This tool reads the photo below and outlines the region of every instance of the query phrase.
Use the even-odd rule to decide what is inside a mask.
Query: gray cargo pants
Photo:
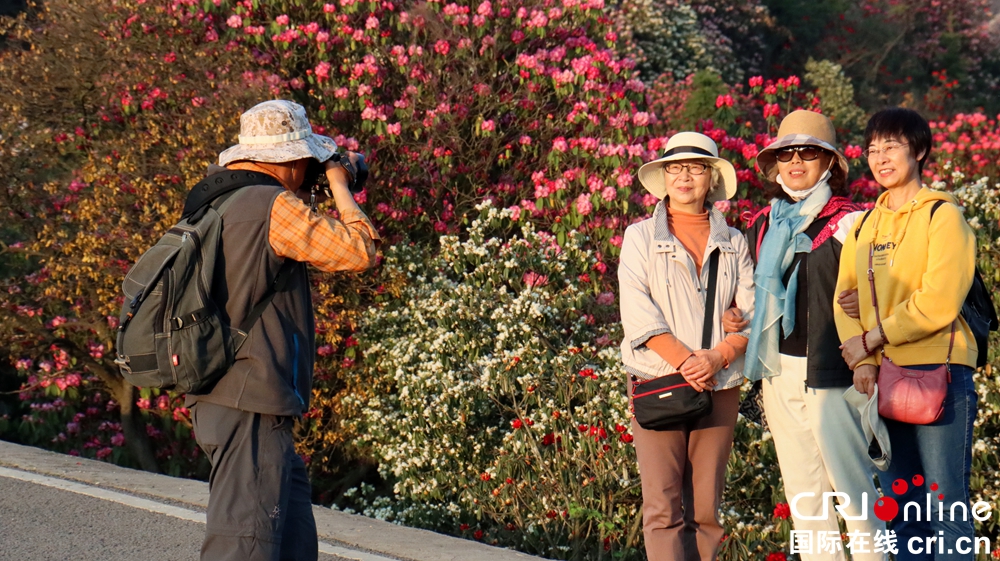
[[[293,438],[294,419],[243,411],[200,401],[192,407],[192,419],[197,442],[210,458],[212,466],[209,482],[210,488],[206,537],[201,550],[201,560],[206,561],[316,561],[318,556],[317,532],[311,506],[311,489],[302,459],[295,453]]]

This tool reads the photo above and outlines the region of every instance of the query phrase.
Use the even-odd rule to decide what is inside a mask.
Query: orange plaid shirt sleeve
[[[340,220],[312,212],[308,206],[292,193],[287,191],[277,196],[271,210],[268,237],[270,245],[278,256],[309,263],[324,272],[347,271],[364,271],[374,265],[377,245],[381,240],[367,216],[359,210],[351,209],[341,213]]]

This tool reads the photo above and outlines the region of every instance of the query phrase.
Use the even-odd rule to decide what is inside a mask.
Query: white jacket
[[[655,335],[671,333],[694,351],[701,348],[710,255],[716,248],[720,249],[712,342],[713,347],[725,339],[721,321],[722,315],[734,303],[744,313],[744,319],[751,320],[754,307],[753,266],[745,237],[736,229],[728,226],[722,213],[710,207],[710,232],[700,277],[696,273],[694,261],[684,247],[670,232],[667,221],[668,216],[664,201],[660,201],[656,206],[652,217],[628,227],[625,233],[618,272],[620,288],[621,317],[624,333],[621,349],[623,361],[627,371],[641,379],[655,378],[676,372],[675,368],[644,344]],[[716,391],[741,385],[744,357],[740,356],[716,374]]]

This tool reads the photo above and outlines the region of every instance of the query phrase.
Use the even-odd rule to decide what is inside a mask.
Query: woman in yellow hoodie
[[[865,154],[876,181],[886,189],[843,245],[836,293],[854,289],[859,292],[860,320],[849,317],[837,302],[833,308],[845,360],[854,371],[854,387],[872,397],[883,358],[913,370],[930,370],[950,361],[950,376],[943,414],[932,424],[916,425],[886,419],[892,457],[887,471],[880,477],[883,493],[897,502],[900,510],[890,523],[898,538],[897,561],[972,559],[973,524],[961,507],[951,508],[957,502],[969,506],[969,485],[973,424],[976,417],[977,397],[972,379],[978,351],[974,337],[959,312],[973,281],[975,262],[975,237],[954,197],[922,186],[922,169],[931,149],[931,132],[926,121],[913,110],[893,107],[874,114],[865,130]],[[879,315],[875,313],[868,275],[873,274]],[[954,323],[954,345],[950,345]]]

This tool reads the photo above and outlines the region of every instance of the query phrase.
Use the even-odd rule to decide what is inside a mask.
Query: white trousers
[[[806,387],[807,358],[781,355],[781,374],[763,381],[763,407],[775,445],[786,497],[790,505],[795,501],[792,517],[794,529],[810,536],[812,553],[803,548],[799,550],[801,561],[846,561],[847,540],[840,549],[834,544],[820,551],[819,544],[821,537],[840,533],[838,518],[831,499],[823,500],[823,493],[835,491],[848,494],[851,502],[842,509],[848,517],[862,515],[862,496],[867,493],[867,520],[845,520],[848,533],[857,532],[866,536],[864,546],[853,550],[853,561],[887,561],[886,553],[875,553],[874,541],[877,530],[885,534],[886,524],[873,515],[873,505],[879,497],[872,477],[875,470],[867,455],[868,445],[865,441],[858,411],[843,399],[844,388],[819,389]],[[799,518],[795,512],[802,516],[821,518],[812,520]]]

